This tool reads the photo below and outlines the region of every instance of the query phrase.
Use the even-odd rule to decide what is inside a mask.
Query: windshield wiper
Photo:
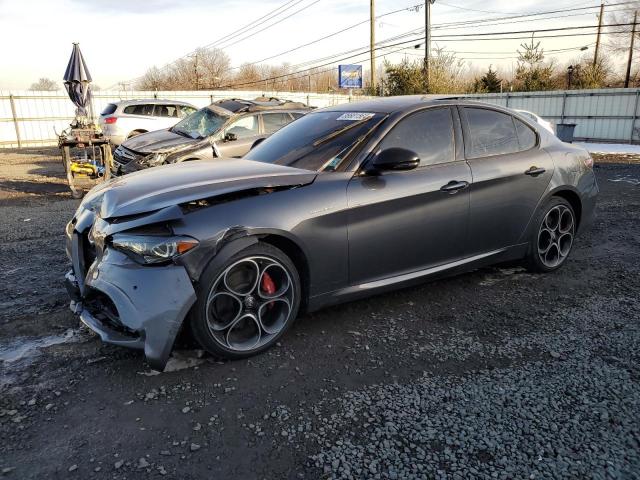
[[[173,127],[169,129],[171,132],[179,135],[184,137],[191,138],[191,137],[188,133],[174,127]]]
[[[372,117],[368,117],[361,120],[348,125],[332,132],[323,137],[320,138],[314,141],[313,146],[316,147],[324,143],[329,140],[330,140],[355,127],[363,124],[369,121]]]

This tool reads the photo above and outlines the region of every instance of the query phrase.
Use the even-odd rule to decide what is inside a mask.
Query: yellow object
[[[72,162],[70,167],[72,174],[84,174],[94,176],[96,176],[97,172],[96,166],[90,163],[82,162]]]

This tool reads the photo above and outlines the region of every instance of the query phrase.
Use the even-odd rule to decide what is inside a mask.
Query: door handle
[[[469,183],[465,181],[459,181],[453,180],[444,185],[439,189],[442,191],[451,194],[457,193],[459,191],[467,187],[468,187]]]
[[[534,166],[531,166],[528,170],[524,171],[525,175],[533,176],[534,177],[543,174],[546,170],[543,168],[538,167]]]

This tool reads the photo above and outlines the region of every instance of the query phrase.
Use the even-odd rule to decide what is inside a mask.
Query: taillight
[[[115,124],[117,120],[117,117],[106,117],[104,121],[105,121],[105,124]]]
[[[593,159],[590,154],[588,154],[584,156],[583,155],[582,160],[586,167],[592,169],[593,167]]]

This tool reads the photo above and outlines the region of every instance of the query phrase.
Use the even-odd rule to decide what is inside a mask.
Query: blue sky
[[[225,0],[213,2],[209,0],[148,0],[144,2],[125,0],[96,1],[68,0],[0,0],[0,41],[2,45],[0,76],[0,89],[24,89],[41,77],[48,77],[60,82],[71,50],[72,42],[79,42],[95,82],[104,88],[123,80],[135,78],[154,65],[161,66],[219,38],[284,4],[286,0]],[[262,33],[224,49],[231,58],[234,66],[273,55],[368,18],[369,1],[319,0],[308,8]],[[470,21],[516,14],[597,5],[599,1],[553,0],[522,1],[492,0],[448,0],[444,3],[437,1],[432,7],[433,36],[446,32],[438,26],[448,22]],[[455,52],[479,70],[491,64],[506,73],[513,69],[515,52],[522,40],[443,42],[434,37],[433,47],[439,46]],[[364,24],[345,33],[271,61],[276,64],[285,61],[294,64],[363,46],[368,43],[368,25]],[[595,9],[587,15],[555,18],[546,21],[509,23],[491,26],[456,28],[445,33],[522,30],[596,24]],[[424,12],[404,11],[376,21],[376,40],[383,40],[423,26]],[[588,45],[592,52],[595,35],[571,38],[545,39],[542,44],[546,50],[577,48]],[[418,0],[378,0],[375,12],[379,14],[418,4]],[[417,59],[422,51],[408,48],[387,57],[397,61],[404,55]],[[561,63],[579,57],[578,49],[553,54]],[[286,12],[291,13],[315,1],[304,0]]]

